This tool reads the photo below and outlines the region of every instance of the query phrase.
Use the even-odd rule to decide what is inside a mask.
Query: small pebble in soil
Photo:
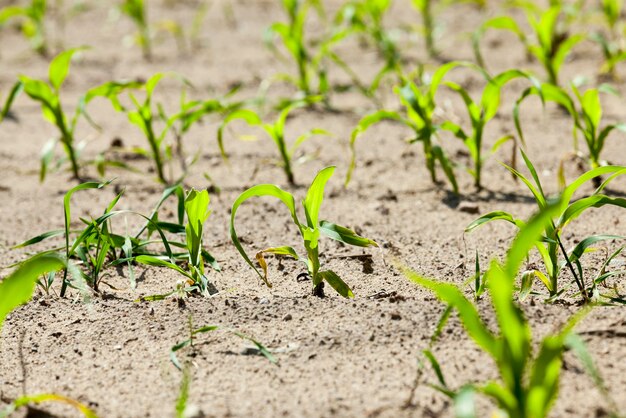
[[[399,312],[393,312],[390,314],[391,320],[400,320],[402,318]]]
[[[287,314],[283,317],[283,321],[289,321],[293,319],[292,315],[291,314]]]
[[[258,303],[262,305],[266,305],[270,303],[268,299],[266,298],[261,298]]]

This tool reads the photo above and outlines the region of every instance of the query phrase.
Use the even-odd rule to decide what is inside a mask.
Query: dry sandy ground
[[[411,399],[419,352],[425,348],[444,306],[429,293],[413,286],[391,266],[395,258],[423,275],[460,284],[472,276],[474,251],[478,250],[484,267],[491,257],[502,256],[515,231],[504,223],[489,225],[464,238],[463,230],[477,215],[459,210],[461,204],[476,207],[480,213],[502,208],[526,218],[536,207],[523,185],[514,181],[496,161],[510,159],[507,146],[486,162],[483,192],[474,192],[469,175],[458,169],[462,193],[459,199],[429,181],[420,149],[403,141],[410,133],[397,124],[383,123],[372,129],[359,141],[359,164],[348,190],[342,186],[348,160],[348,137],[360,116],[374,107],[353,92],[333,98],[340,112],[297,111],[287,124],[289,138],[313,127],[325,127],[336,136],[309,141],[304,150],[319,157],[295,168],[296,181],[305,186],[323,166],[337,165],[322,208],[322,217],[355,228],[382,244],[382,251],[348,248],[324,240],[322,261],[352,285],[356,298],[348,301],[330,292],[326,299],[309,296],[311,284],[295,280],[303,265],[285,260],[281,272],[275,259],[269,259],[273,289],[265,288],[229,242],[228,225],[230,205],[239,193],[255,183],[272,182],[286,186],[281,170],[273,164],[274,151],[266,140],[242,143],[232,135],[245,127],[234,124],[227,141],[232,165],[222,163],[215,140],[216,119],[192,129],[186,140],[188,152],[202,151],[185,186],[208,187],[205,171],[223,191],[211,199],[212,214],[205,233],[205,245],[218,259],[224,271],[209,275],[221,292],[212,298],[189,297],[182,306],[173,300],[135,303],[137,297],[170,291],[180,279],[171,271],[137,266],[137,289],[130,289],[127,268],[109,271],[101,292],[85,304],[76,293],[65,299],[39,292],[31,303],[15,311],[5,323],[0,344],[0,404],[25,393],[55,392],[74,398],[93,408],[102,417],[172,417],[182,375],[169,361],[169,348],[188,337],[190,320],[196,326],[215,324],[251,335],[276,352],[277,366],[260,356],[243,354],[249,344],[224,330],[198,336],[194,347],[183,350],[178,357],[191,365],[190,403],[206,416],[257,416],[350,417],[453,416],[451,404],[441,395],[421,384]],[[122,38],[134,30],[125,19],[111,20],[108,2],[90,2],[89,10],[69,21],[61,37],[65,46],[92,45],[72,67],[62,95],[69,106],[90,86],[112,79],[146,78],[156,71],[178,71],[194,83],[196,98],[223,95],[235,82],[244,84],[236,98],[254,97],[261,80],[293,67],[277,60],[262,44],[263,29],[283,16],[274,1],[212,1],[197,45],[192,54],[179,55],[171,38],[156,43],[153,62],[144,63],[137,48],[124,48]],[[0,261],[7,266],[27,255],[10,247],[41,232],[63,227],[62,196],[74,184],[65,171],[52,174],[43,185],[38,182],[39,151],[54,130],[42,120],[37,106],[22,96],[14,108],[18,121],[5,121],[0,131]],[[626,313],[622,307],[597,307],[578,327],[620,411],[626,411]],[[536,100],[522,110],[529,152],[549,190],[556,190],[555,172],[564,158],[570,181],[578,172],[575,163],[566,159],[572,145],[569,119],[553,106],[543,110]],[[73,200],[73,219],[99,215],[118,189],[127,189],[117,208],[148,213],[160,195],[159,186],[147,175],[110,171],[116,182],[103,190],[76,194]],[[493,363],[467,338],[457,319],[452,319],[435,350],[451,387],[496,376]],[[249,252],[274,245],[297,244],[296,230],[290,225],[287,211],[270,200],[258,200],[241,208],[238,229]],[[559,398],[550,416],[559,417],[607,416],[608,406],[573,354],[566,353]],[[459,6],[442,11],[440,47],[446,58],[471,59],[468,31],[499,10],[493,4],[487,12]],[[103,101],[96,101],[89,107],[103,133],[81,125],[78,134],[87,141],[86,160],[107,149],[114,138],[121,137],[126,145],[142,144],[138,131]],[[33,55],[19,36],[4,30],[1,41],[0,90],[6,92],[18,74],[45,76],[48,61]],[[559,329],[579,308],[570,293],[558,304],[544,304],[541,294],[522,303],[537,338]],[[626,234],[624,211],[605,208],[592,210],[569,226],[564,238],[568,247],[591,233]],[[492,73],[517,66],[542,71],[527,59],[513,36],[494,33],[485,42],[485,55]],[[598,49],[583,42],[564,67],[564,81],[580,75],[593,78],[601,61]],[[513,129],[510,107],[525,85],[521,81],[507,87],[500,115],[488,126],[488,143]],[[374,51],[353,46],[342,48],[347,60],[367,78],[381,65]],[[166,17],[188,22],[193,14],[194,2],[183,2],[171,8],[151,1],[153,22]],[[416,23],[420,17],[403,1],[397,1],[387,24],[393,28]],[[607,143],[606,155],[613,163],[626,164],[626,137],[616,133]],[[456,96],[441,90],[441,113],[461,120],[466,116]],[[172,107],[177,103],[180,84],[170,78],[157,89],[158,100]],[[606,121],[626,120],[623,99],[604,96]],[[482,80],[470,71],[458,70],[453,74],[479,95]],[[406,53],[412,60],[424,59],[423,44],[403,37]],[[44,407],[55,416],[74,416],[75,412],[59,406]],[[586,267],[593,273],[605,253],[588,257]],[[610,191],[618,196],[626,193],[626,182],[617,180]],[[477,303],[488,318],[492,317],[488,297]],[[624,295],[624,279],[619,277],[610,282]],[[146,173],[151,165],[142,160],[130,162]],[[287,94],[290,90],[276,85],[271,95]],[[451,138],[446,143],[453,154],[460,149]],[[434,374],[428,369],[422,383],[435,381]],[[293,191],[300,200],[306,189],[300,186]],[[494,408],[481,402],[484,417]],[[126,226],[122,218],[114,221],[121,232]],[[617,249],[620,242],[607,242],[607,250]],[[386,94],[386,103],[395,106],[392,95]],[[335,80],[346,81],[341,73],[334,73]],[[136,227],[136,219],[129,217],[128,226]]]

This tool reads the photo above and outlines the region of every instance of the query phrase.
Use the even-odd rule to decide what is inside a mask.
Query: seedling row
[[[317,299],[338,296],[336,304],[363,297],[353,290],[354,277],[343,277],[324,263],[334,241],[373,256],[380,270],[402,273],[393,280],[408,281],[436,296],[445,307],[428,343],[419,342],[418,373],[408,403],[426,386],[453,404],[456,417],[476,417],[476,397],[487,398],[494,415],[513,417],[545,417],[556,402],[565,353],[574,352],[603,398],[610,416],[619,416],[618,393],[611,393],[576,327],[597,306],[623,307],[623,269],[619,267],[625,237],[609,229],[570,239],[571,222],[583,222],[591,209],[626,209],[626,200],[618,188],[626,169],[623,155],[605,153],[609,141],[624,141],[625,126],[606,105],[619,99],[626,32],[620,1],[574,2],[469,2],[485,19],[464,38],[472,59],[448,56],[438,43],[452,34],[438,19],[461,2],[354,0],[328,3],[320,0],[281,0],[281,16],[259,35],[273,58],[291,71],[275,74],[253,86],[234,86],[221,95],[205,96],[185,74],[163,70],[138,79],[104,80],[80,92],[74,104],[65,99],[70,80],[81,77],[82,62],[98,52],[97,46],[79,45],[57,51],[49,35],[50,21],[58,18],[63,5],[36,0],[0,9],[0,32],[18,28],[32,49],[47,63],[47,77],[22,74],[0,90],[0,131],[10,123],[18,132],[27,122],[23,106],[36,104],[53,137],[39,153],[39,180],[42,185],[67,175],[72,183],[57,204],[64,221],[55,230],[38,232],[12,247],[23,260],[8,266],[0,285],[0,325],[13,310],[31,300],[36,290],[54,298],[102,298],[104,282],[120,268],[128,272],[128,287],[136,291],[138,269],[169,270],[179,278],[166,293],[139,296],[134,303],[214,299],[231,290],[228,278],[234,271],[219,264],[222,248],[212,248],[206,232],[212,221],[212,199],[220,197],[219,188],[203,165],[203,152],[215,152],[224,171],[244,162],[228,150],[241,149],[252,135],[274,154],[273,161],[259,164],[259,171],[280,167],[283,177],[270,184],[239,183],[236,198],[229,202],[228,242],[245,263],[251,283],[271,288],[282,260],[293,259],[300,266],[287,274],[310,284],[308,294]],[[337,184],[332,197],[349,199],[357,181],[373,174],[360,154],[363,147],[378,147],[371,131],[378,125],[406,131],[405,146],[416,154],[414,175],[429,178],[434,189],[451,194],[455,201],[471,199],[492,188],[485,180],[485,167],[492,166],[511,187],[522,185],[536,209],[530,218],[502,208],[479,214],[458,234],[468,238],[485,225],[503,221],[513,226],[505,254],[471,254],[471,272],[453,282],[424,277],[363,225],[340,226],[333,213],[322,209],[329,181]],[[208,4],[194,6],[193,22],[150,21],[151,2],[128,0],[112,5],[111,12],[134,23],[133,40],[142,59],[158,67],[158,31],[173,37],[180,53],[197,44]],[[437,345],[450,319],[457,316],[466,334],[495,365],[494,379],[450,385],[437,358]],[[282,357],[263,343],[263,337],[218,324],[194,325],[190,317],[187,337],[173,343],[169,356],[182,381],[175,415],[185,417],[194,364],[180,355],[204,334],[220,332],[251,342],[272,368]],[[242,238],[240,208],[257,204],[268,198],[281,205],[268,216],[283,217],[298,234],[260,249]],[[558,167],[546,180],[529,150],[544,141],[524,116],[532,105],[557,114],[570,128],[562,137],[562,154],[552,156]],[[96,102],[125,117],[124,129],[142,139],[143,146],[128,146],[119,138],[108,151],[94,153],[84,139],[89,129],[106,137],[107,124],[93,109]],[[579,307],[568,321],[549,334],[536,337],[523,309],[526,303],[575,304]],[[527,66],[491,72],[499,63],[484,41],[493,31],[512,35],[526,56]],[[144,173],[146,162],[151,168],[145,176],[159,191],[149,212],[118,208],[125,197],[126,177]],[[357,115],[348,138],[315,125],[296,133],[286,128],[289,121],[312,113]],[[69,404],[89,418],[97,415],[87,406],[59,394],[24,395],[10,401],[3,417],[22,407],[49,401]],[[578,47],[597,48],[602,59],[593,78],[567,78]],[[71,208],[90,191],[100,193],[116,188],[113,199],[92,218],[77,217]],[[377,72],[366,79],[345,51],[355,45],[376,54]],[[323,159],[309,150],[312,142],[330,164],[308,178],[299,178],[299,165]],[[397,9],[421,19],[413,26],[392,27],[390,15]],[[358,97],[363,107],[347,110],[337,103],[344,93]],[[600,248],[607,250],[598,267],[585,263]],[[173,105],[163,83],[176,85],[178,101]],[[449,100],[457,100],[465,115],[446,111]],[[187,138],[202,130],[205,139],[200,148]],[[207,183],[189,185],[202,172]],[[494,138],[493,125],[506,127]],[[173,216],[164,214],[164,207],[175,208]],[[350,79],[348,85],[338,84],[336,78]],[[260,219],[245,219],[247,224],[263,223]],[[422,59],[410,58],[417,48]]]

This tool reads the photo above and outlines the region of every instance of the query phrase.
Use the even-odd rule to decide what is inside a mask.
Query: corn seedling
[[[230,233],[232,241],[243,258],[255,271],[268,287],[272,287],[267,275],[267,263],[263,254],[272,254],[291,257],[297,260],[301,259],[293,248],[288,246],[272,247],[259,251],[256,255],[256,259],[262,269],[263,273],[254,265],[243,248],[235,229],[235,219],[236,213],[241,204],[252,197],[270,196],[279,199],[289,210],[292,220],[300,232],[307,255],[305,261],[308,273],[313,283],[313,294],[323,297],[323,281],[328,282],[340,295],[350,298],[354,296],[352,291],[349,287],[337,274],[330,270],[320,271],[319,252],[319,239],[321,234],[345,244],[361,247],[378,246],[376,242],[358,235],[354,231],[327,221],[319,220],[319,212],[323,198],[325,186],[336,168],[331,166],[320,171],[313,181],[302,204],[306,215],[306,224],[301,223],[298,217],[294,196],[275,185],[267,184],[254,186],[242,193],[233,204],[230,223]]]
[[[237,88],[232,89],[227,95],[219,99],[195,100],[188,100],[186,88],[189,84],[186,80],[182,80],[185,85],[181,92],[179,109],[170,115],[166,114],[164,107],[159,102],[154,106],[153,99],[154,90],[166,73],[157,73],[144,83],[132,82],[125,83],[113,82],[107,83],[98,88],[94,93],[108,98],[115,110],[125,113],[129,121],[140,129],[148,143],[148,149],[137,147],[132,149],[133,153],[151,158],[159,182],[170,185],[179,183],[186,177],[189,167],[197,161],[198,153],[192,158],[185,154],[183,138],[194,125],[199,122],[207,115],[213,113],[225,113],[230,112],[242,106],[241,102],[225,103],[226,99],[236,92]],[[166,166],[175,156],[179,160],[181,173],[175,179],[171,168],[168,176],[165,171]],[[120,100],[122,93],[126,93],[133,106],[124,106]],[[142,90],[146,93],[142,103],[131,91]],[[173,137],[173,141],[166,141],[168,134]],[[157,122],[162,125],[161,131],[156,127]]]
[[[68,397],[56,394],[48,393],[42,393],[44,394],[28,395],[22,396],[12,401],[7,407],[0,411],[0,418],[7,418],[14,415],[15,411],[24,408],[30,409],[30,405],[52,402],[58,403],[70,406],[78,411],[86,418],[98,418],[96,414],[88,407],[80,402]],[[26,415],[38,415],[42,416],[49,415],[38,411],[31,414],[30,412]]]
[[[151,36],[144,0],[123,0],[119,7],[121,12],[129,17],[137,27],[137,34],[135,35],[137,44],[141,46],[144,59],[150,60],[152,56],[151,41]]]
[[[432,12],[432,0],[412,0],[412,3],[419,12],[422,18],[422,28],[425,39],[426,49],[430,58],[435,58],[439,55],[434,43],[434,35],[435,29],[434,20]]]
[[[570,114],[574,125],[574,137],[575,151],[580,154],[578,147],[578,134],[583,136],[588,152],[587,159],[590,167],[595,168],[608,164],[601,156],[606,140],[615,129],[626,133],[626,124],[619,123],[602,126],[602,116],[603,112],[600,100],[600,89],[591,88],[582,93],[572,84],[572,89],[578,103],[578,105],[565,89],[551,85],[545,84],[540,87],[534,87],[527,89],[517,101],[514,110],[514,119],[518,134],[523,143],[524,139],[519,116],[519,107],[526,97],[533,95],[539,95],[542,102],[551,101],[556,103]]]
[[[346,176],[345,185],[349,184],[356,165],[356,140],[373,125],[384,120],[390,120],[397,121],[407,126],[414,132],[414,137],[408,142],[412,143],[421,142],[426,160],[426,164],[432,181],[437,182],[435,166],[438,161],[452,187],[454,192],[458,194],[458,187],[451,162],[443,149],[438,143],[436,134],[439,128],[432,117],[436,108],[435,95],[446,73],[457,64],[445,64],[438,68],[430,80],[426,81],[421,74],[418,84],[407,78],[401,87],[396,87],[394,93],[398,96],[405,113],[387,110],[380,110],[363,117],[352,132],[350,141],[351,157],[350,165]]]
[[[563,355],[573,338],[573,327],[587,314],[588,308],[580,311],[562,327],[558,333],[548,335],[541,340],[535,353],[530,325],[513,298],[514,280],[529,250],[541,239],[542,233],[551,222],[552,217],[558,213],[559,204],[546,206],[527,223],[523,225],[509,250],[504,265],[494,259],[486,275],[499,332],[495,332],[480,316],[475,305],[470,302],[456,286],[427,279],[405,269],[405,275],[416,284],[433,292],[440,300],[456,310],[467,333],[478,346],[491,357],[497,367],[500,379],[483,383],[467,383],[457,390],[450,388],[443,377],[442,370],[430,348],[422,353],[437,373],[439,383],[430,386],[455,400],[455,410],[465,412],[464,416],[474,416],[473,394],[478,392],[493,400],[505,416],[512,418],[541,418],[547,416],[557,396]],[[444,315],[437,329],[442,328],[449,315]]]
[[[7,24],[13,20],[18,20],[20,25],[21,31],[25,38],[29,40],[32,49],[41,55],[45,56],[48,52],[47,40],[45,26],[45,21],[47,9],[47,4],[46,0],[31,0],[29,6],[6,6],[0,10],[0,28]]]
[[[468,63],[460,62],[450,62],[439,67],[428,83],[417,84],[407,78],[403,86],[395,90],[405,110],[405,115],[392,111],[384,110],[373,113],[364,117],[353,131],[350,142],[352,154],[350,166],[346,179],[346,185],[350,181],[356,162],[355,142],[361,134],[374,124],[384,120],[393,120],[398,121],[411,128],[416,135],[409,143],[422,142],[427,168],[433,182],[437,181],[435,166],[439,163],[455,193],[459,192],[453,164],[437,141],[438,133],[442,131],[450,131],[466,145],[474,166],[468,170],[474,179],[475,186],[480,189],[482,167],[484,159],[482,146],[485,125],[495,116],[499,108],[501,89],[511,80],[522,77],[533,80],[528,74],[518,70],[508,70],[491,78],[482,70]],[[436,107],[435,96],[441,84],[460,94],[467,109],[472,127],[472,132],[468,134],[458,125],[450,121],[436,123],[433,118]],[[480,102],[475,102],[463,87],[453,82],[442,80],[450,70],[459,66],[466,66],[477,69],[487,80]],[[491,151],[493,153],[504,143],[513,138],[509,134],[496,142]]]
[[[274,22],[267,30],[265,34],[265,42],[272,50],[277,51],[274,45],[274,39],[278,37],[295,62],[297,69],[297,78],[289,75],[281,75],[280,77],[296,86],[301,94],[305,98],[318,94],[325,96],[328,91],[328,82],[325,69],[322,64],[324,52],[328,46],[320,47],[320,53],[316,54],[311,51],[310,41],[306,39],[305,27],[310,9],[315,8],[322,19],[324,14],[320,0],[280,0],[288,18],[287,22]],[[312,85],[314,76],[318,78],[318,87],[315,91]]]
[[[75,108],[74,113],[71,117],[64,111],[61,101],[60,90],[68,74],[71,60],[73,56],[85,48],[73,48],[65,51],[56,56],[51,62],[49,66],[48,76],[49,80],[38,80],[23,75],[19,77],[19,86],[16,86],[8,100],[12,101],[16,93],[22,90],[33,100],[40,103],[43,117],[58,129],[59,137],[48,142],[43,149],[41,158],[40,181],[44,180],[54,159],[54,153],[57,142],[61,143],[67,159],[70,163],[71,171],[75,179],[81,180],[81,165],[79,161],[80,153],[83,144],[76,142],[76,127],[80,116],[84,116],[91,125],[96,126],[86,113],[86,105],[94,98],[103,87],[97,87],[88,91],[79,101]],[[65,160],[59,158],[56,162],[56,166],[60,166]]]
[[[154,105],[153,100],[154,90],[165,75],[164,73],[156,73],[144,83],[108,83],[100,87],[97,93],[108,98],[116,111],[125,113],[129,121],[140,129],[148,143],[148,149],[138,147],[132,149],[133,153],[147,157],[152,161],[157,178],[160,183],[168,185],[176,184],[183,180],[189,167],[184,154],[182,137],[192,126],[208,113],[228,110],[218,100],[196,101],[187,101],[184,89],[181,95],[180,110],[169,117],[160,104]],[[166,175],[166,166],[173,158],[176,152],[181,163],[182,172],[178,178],[174,178],[172,173]],[[121,103],[120,97],[125,92],[132,103],[129,107]],[[175,152],[173,144],[166,140],[169,131],[173,132],[175,142],[178,147]],[[145,97],[141,102],[131,90],[143,90]],[[163,127],[158,131],[157,123],[162,123]],[[110,88],[110,87],[122,86],[119,88]]]
[[[159,265],[175,265],[176,261],[183,260],[190,262],[191,258],[189,248],[196,249],[197,242],[181,243],[167,238],[165,232],[176,233],[184,233],[186,228],[182,225],[184,213],[184,196],[181,186],[166,189],[150,216],[127,210],[113,210],[122,195],[118,194],[99,217],[91,220],[80,219],[86,225],[84,229],[75,231],[70,229],[71,209],[70,205],[73,194],[81,190],[100,189],[109,183],[88,182],[80,184],[67,192],[64,198],[64,229],[46,232],[30,239],[13,248],[23,248],[63,234],[65,241],[65,246],[44,251],[44,253],[61,253],[65,260],[75,260],[82,269],[69,271],[73,264],[69,263],[63,274],[60,296],[64,297],[68,286],[81,288],[82,284],[86,282],[97,292],[101,281],[107,275],[102,273],[109,267],[125,264],[129,267],[131,287],[135,287],[132,262],[144,256],[148,256],[158,260]],[[121,235],[114,233],[110,219],[120,215],[136,215],[143,219],[146,223],[135,236],[128,233]],[[172,195],[178,197],[179,205],[178,223],[163,222],[159,220],[158,211],[162,204]],[[219,270],[219,266],[213,257],[205,250],[200,249],[201,256],[214,268]],[[156,253],[147,248],[153,244],[162,244],[165,253]],[[188,250],[177,254],[172,251],[172,247]],[[161,239],[155,240],[151,239],[151,234],[156,231]],[[78,280],[69,281],[68,271]],[[140,238],[147,230],[147,239]],[[185,272],[188,277],[193,274]]]
[[[601,72],[610,76],[616,79],[615,68],[619,62],[626,60],[626,52],[624,49],[624,43],[620,31],[622,25],[620,25],[620,19],[622,11],[622,2],[619,0],[602,0],[601,3],[603,16],[609,34],[603,31],[594,32],[589,35],[589,39],[595,42],[601,47],[604,58],[604,62],[601,68]]]
[[[524,278],[521,291],[522,295],[527,294],[535,279],[539,279],[545,286],[549,292],[551,299],[555,299],[563,293],[565,288],[561,289],[559,285],[559,278],[564,267],[568,268],[584,302],[588,302],[591,296],[595,294],[595,286],[610,276],[606,276],[598,280],[593,280],[590,289],[583,276],[579,258],[585,253],[591,251],[592,245],[601,241],[624,238],[616,235],[595,235],[582,239],[573,249],[568,252],[562,243],[561,236],[565,227],[572,221],[581,215],[588,209],[610,205],[626,208],[626,198],[615,198],[602,194],[603,189],[616,177],[626,174],[626,167],[616,166],[605,166],[593,169],[580,176],[561,191],[559,204],[550,212],[553,216],[545,225],[542,237],[534,242],[534,246],[539,253],[544,265],[545,272],[533,268],[524,273]],[[532,181],[516,169],[504,166],[527,186],[533,195],[540,210],[544,211],[549,205],[550,200],[545,193],[533,164],[522,150],[522,156],[531,175]],[[469,232],[486,223],[496,220],[504,220],[523,230],[527,223],[504,211],[494,211],[480,217],[467,226],[464,232]],[[574,194],[587,182],[603,175],[610,175],[591,195],[573,201]],[[563,254],[565,260],[559,261],[559,251]]]
[[[502,88],[509,82],[517,78],[526,78],[534,84],[539,84],[528,74],[519,70],[509,70],[492,77],[486,74],[482,69],[477,69],[485,77],[487,82],[484,88],[479,102],[475,102],[467,91],[459,84],[446,80],[442,83],[460,96],[466,108],[471,124],[471,133],[466,132],[462,127],[452,121],[445,121],[440,125],[440,129],[451,132],[457,138],[461,140],[466,147],[472,161],[472,167],[467,169],[474,180],[474,184],[477,189],[482,189],[482,169],[485,158],[483,154],[483,138],[486,125],[497,114],[500,104],[500,96]],[[510,135],[506,135],[496,141],[491,149],[491,153],[496,152],[501,145],[514,138]],[[461,62],[456,65],[466,65]]]
[[[218,143],[222,157],[226,160],[228,159],[223,142],[224,131],[228,124],[236,120],[241,120],[252,126],[257,126],[262,128],[272,140],[276,146],[280,155],[282,167],[290,185],[295,185],[295,181],[292,167],[294,155],[303,142],[316,135],[325,135],[330,136],[330,133],[322,129],[314,128],[299,136],[290,147],[286,143],[284,131],[286,121],[290,113],[295,109],[304,106],[305,102],[300,101],[292,104],[281,111],[274,123],[264,123],[261,118],[256,112],[246,109],[238,109],[228,114],[223,120],[218,129],[217,136]]]
[[[391,0],[353,0],[346,3],[337,14],[334,25],[342,25],[346,27],[344,37],[351,33],[362,34],[372,42],[385,62],[383,68],[377,73],[369,87],[365,89],[361,88],[368,97],[372,97],[376,91],[383,77],[389,73],[396,73],[400,79],[402,73],[400,52],[392,37],[383,25],[383,19],[391,4]],[[338,62],[338,57],[333,54],[333,60],[349,73],[353,73],[344,62]],[[357,80],[358,78],[355,73],[352,79]]]
[[[555,86],[559,86],[559,73],[562,66],[573,47],[585,38],[583,34],[576,34],[570,35],[564,27],[562,7],[556,4],[545,10],[539,9],[531,3],[524,3],[526,17],[535,39],[534,41],[526,36],[526,31],[520,27],[514,19],[508,16],[497,17],[487,21],[474,33],[473,40],[474,53],[476,61],[481,67],[486,68],[480,49],[480,42],[485,31],[489,29],[497,29],[510,31],[517,36],[524,46],[529,56],[534,56],[545,69],[547,76],[547,81]]]
[[[207,252],[203,249],[202,240],[203,226],[210,214],[208,207],[209,203],[209,196],[206,190],[199,192],[193,189],[187,194],[184,202],[185,212],[187,215],[187,222],[185,227],[187,258],[187,270],[183,269],[165,257],[157,257],[150,255],[141,255],[134,258],[137,262],[150,265],[169,268],[178,272],[186,278],[190,287],[185,290],[189,291],[197,291],[204,295],[209,295],[217,292],[216,291],[205,275],[205,261],[210,263],[216,268],[215,259]]]

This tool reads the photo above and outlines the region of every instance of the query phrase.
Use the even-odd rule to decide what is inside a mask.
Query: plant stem
[[[576,273],[570,260],[559,236],[558,231],[555,235],[558,242],[560,248],[564,255],[567,264],[574,278],[583,298],[584,302],[588,302],[589,298],[587,294],[581,279],[580,280]]]

